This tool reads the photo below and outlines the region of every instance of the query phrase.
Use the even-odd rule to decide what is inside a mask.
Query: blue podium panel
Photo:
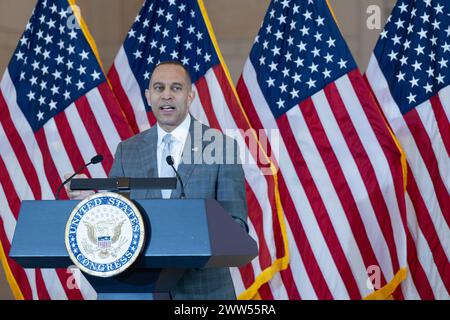
[[[120,274],[109,278],[104,278],[87,275],[85,277],[97,292],[98,299],[104,300],[105,299],[111,300],[116,299],[135,299],[144,300],[169,299],[169,291],[176,286],[177,283],[184,273],[186,269],[177,269],[173,268],[163,269],[139,269],[131,268]],[[160,294],[155,296],[151,294]]]
[[[183,275],[185,269],[194,268],[226,267],[243,266],[259,254],[256,243],[244,230],[224,209],[217,201],[200,199],[146,199],[148,200],[132,200],[140,211],[145,224],[146,236],[142,253],[130,268],[121,274],[108,278],[100,278],[86,275],[86,277],[98,293],[99,299],[141,298],[149,299],[159,296],[165,296]],[[65,227],[70,214],[80,201],[73,200],[47,201],[23,201],[21,207],[9,255],[24,268],[66,268],[73,265],[65,246]]]
[[[153,200],[132,200],[140,210],[146,226],[146,237],[143,252],[133,265],[137,268],[191,268],[233,266],[240,266],[252,260],[257,254],[256,242],[248,236],[245,232],[220,205],[216,200],[191,199],[157,199]],[[64,236],[66,223],[72,211],[79,202],[75,200],[62,200],[58,201],[45,200],[41,201],[23,201],[14,235],[10,252],[10,256],[25,268],[64,268],[73,264],[65,247]]]
[[[64,241],[65,233],[65,225],[72,211],[79,202],[75,200],[67,201],[54,201],[50,200],[34,201],[28,201],[26,200],[22,202],[9,256],[14,259],[24,268],[65,268],[73,264],[69,257]]]
[[[167,268],[183,266],[199,268],[204,266],[212,254],[211,250],[206,211],[205,200],[183,200],[173,199],[163,200],[158,199],[156,200],[133,200],[142,213],[145,221],[146,229],[146,243],[143,254],[139,257],[133,265],[137,268],[153,268],[157,267]]]
[[[146,227],[146,237],[143,252],[134,265],[138,268],[195,267],[203,267],[211,256],[211,251],[206,212],[204,200],[133,200],[140,210]],[[23,201],[10,252],[10,256],[26,268],[32,268],[38,266],[42,268],[64,268],[73,264],[68,255],[64,240],[65,226],[71,212],[79,202],[74,200],[56,201]]]

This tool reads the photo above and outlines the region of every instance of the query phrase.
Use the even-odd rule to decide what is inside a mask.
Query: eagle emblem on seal
[[[102,220],[92,224],[86,221],[83,222],[86,228],[89,242],[84,240],[82,244],[84,249],[87,253],[97,255],[101,259],[105,259],[111,256],[115,258],[117,257],[117,253],[120,249],[127,241],[124,237],[121,236],[122,231],[122,227],[125,222],[125,220],[116,223],[112,220]]]
[[[111,192],[102,192],[90,196],[78,203],[72,211],[66,224],[65,235],[65,245],[71,260],[78,268],[89,275],[101,277],[112,277],[122,272],[131,266],[142,251],[145,237],[145,231],[144,222],[138,209],[133,202],[119,194]]]

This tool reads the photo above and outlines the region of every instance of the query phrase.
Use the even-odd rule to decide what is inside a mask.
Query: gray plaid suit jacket
[[[239,160],[238,149],[236,141],[214,129],[207,127],[192,117],[189,133],[183,152],[182,160],[178,166],[178,170],[185,187],[186,198],[216,199],[230,214],[246,221],[247,213],[244,173]],[[113,165],[109,177],[158,177],[157,156],[157,127],[153,126],[152,128],[136,135],[118,145]],[[228,268],[214,268],[210,269],[188,269],[171,294],[174,299],[236,299],[235,293],[230,273]],[[130,198],[139,199],[162,198],[161,190],[133,190]],[[203,154],[212,155],[219,159],[228,159],[227,164],[206,162]],[[177,189],[172,191],[171,198],[180,198],[180,186],[178,182]],[[204,142],[202,138],[208,129],[206,136],[210,138]],[[213,143],[223,138],[223,145]],[[220,139],[211,139],[211,133]]]

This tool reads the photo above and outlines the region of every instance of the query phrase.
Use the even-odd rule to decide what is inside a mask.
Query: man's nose
[[[172,93],[170,89],[166,89],[162,92],[161,97],[162,99],[166,100],[170,100],[174,98]]]

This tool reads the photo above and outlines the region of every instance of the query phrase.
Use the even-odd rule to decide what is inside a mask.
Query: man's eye
[[[153,88],[157,91],[163,91],[163,87],[161,86],[157,86]]]
[[[173,90],[175,91],[179,91],[183,88],[179,87],[173,87]]]

